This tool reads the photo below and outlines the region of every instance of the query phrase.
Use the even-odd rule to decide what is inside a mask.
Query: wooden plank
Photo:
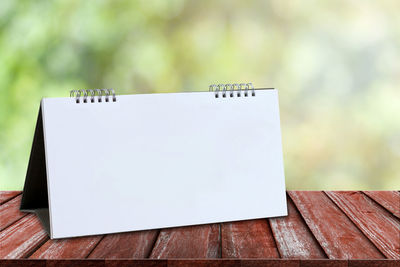
[[[114,234],[107,235],[104,237],[90,254],[88,258],[105,258],[109,259],[128,258],[147,258],[151,251],[154,243],[158,235],[158,230],[152,230],[150,231],[142,231],[126,233]]]
[[[46,264],[46,260],[37,260],[33,261],[28,259],[0,259],[0,266],[3,267],[47,267]]]
[[[348,263],[348,267],[398,267],[400,266],[400,262],[395,260],[386,259],[380,260],[371,260],[365,259],[367,260],[349,260]]]
[[[297,260],[272,259],[215,259],[209,260],[211,259],[186,259],[188,260],[180,259],[168,259],[167,264],[168,267],[299,267],[299,261]]]
[[[21,191],[0,191],[0,205],[4,203],[18,195],[21,194]]]
[[[299,260],[269,259],[270,260],[262,259],[171,259],[165,260],[155,259],[109,259],[103,260],[99,259],[95,260],[83,259],[71,259],[35,260],[26,259],[22,260],[14,260],[0,261],[0,266],[5,267],[15,267],[19,266],[38,267],[94,267],[167,267],[299,267]],[[324,266],[341,266],[339,265],[321,265]]]
[[[214,259],[210,260],[204,259],[170,259],[166,260],[144,259],[109,259],[105,260],[99,259],[73,259],[35,260],[26,259],[10,260],[0,260],[0,266],[5,267],[15,267],[19,266],[38,267],[62,267],[66,266],[92,267],[96,266],[105,267],[163,267],[177,266],[182,267],[190,267],[194,266],[199,267],[257,267],[318,267],[330,267],[334,266],[353,267],[398,267],[400,262],[393,260],[310,260],[278,259]]]
[[[272,232],[276,242],[277,247],[282,258],[314,259],[326,258],[326,256],[319,244],[312,234],[291,200],[288,198],[287,202],[288,208],[288,217],[270,218],[269,220]]]
[[[369,198],[361,192],[356,192],[352,191],[348,192],[344,191],[328,191],[326,193],[335,203],[352,221],[375,245],[387,258],[400,259],[400,221],[385,209]]]
[[[167,266],[170,267],[241,267],[240,261],[236,260],[211,259],[168,259],[167,262]]]
[[[347,260],[329,259],[303,259],[301,260],[300,261],[300,266],[303,267],[346,267],[348,266],[348,262]]]
[[[279,253],[274,241],[269,224],[267,219],[260,219],[256,220],[242,221],[238,222],[224,223],[221,226],[222,254],[222,258],[279,258]]]
[[[47,259],[46,262],[46,267],[105,267],[105,260],[103,259]]]
[[[313,234],[318,241],[328,257],[331,259],[379,259],[384,257],[380,252],[363,234],[339,208],[329,199],[327,195],[320,191],[289,191],[288,193]]]
[[[7,202],[0,206],[0,219],[1,217],[0,224],[0,231],[4,230],[4,229],[24,216],[28,214],[27,213],[23,213],[19,211],[19,208],[22,196],[20,195],[14,198],[13,198]]]
[[[400,192],[396,191],[363,191],[364,193],[381,205],[389,211],[395,216],[400,219]]]
[[[89,236],[87,237],[81,237],[65,239],[50,239],[45,243],[28,258],[33,259],[72,259],[70,258],[79,259],[85,259],[98,243],[101,240],[102,236]]]
[[[154,258],[158,259],[163,258],[218,258],[220,254],[220,224],[211,224],[209,225],[202,225],[174,228],[161,230],[157,239],[156,243],[150,256],[150,258]]]
[[[108,267],[167,267],[167,260],[153,259],[106,259],[105,262],[105,266]]]
[[[291,259],[241,259],[240,261],[239,259],[240,265],[238,266],[243,267],[298,267],[300,266],[300,262],[299,260]]]
[[[28,255],[49,238],[47,234],[43,229],[37,217],[33,214],[29,214],[24,217],[0,233],[0,258],[5,259],[10,259],[23,258]]]

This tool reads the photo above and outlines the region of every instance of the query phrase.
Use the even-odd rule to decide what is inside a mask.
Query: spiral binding
[[[91,103],[99,102],[103,102],[103,95],[104,97],[104,101],[109,103],[111,99],[112,102],[116,102],[116,97],[114,89],[82,89],[80,90],[71,90],[70,93],[70,97],[75,97],[75,102],[78,103],[88,103],[88,98]]]
[[[251,96],[255,96],[255,89],[252,83],[239,83],[241,84],[235,83],[231,84],[231,83],[224,84],[220,83],[222,84],[213,84],[209,86],[209,90],[210,92],[214,92],[215,98],[219,98],[221,93],[222,98],[226,98],[228,94],[230,98],[231,97],[235,97],[235,93],[236,93],[236,97],[241,97],[241,96],[243,92],[244,97],[248,97],[249,95],[249,91],[251,91]]]

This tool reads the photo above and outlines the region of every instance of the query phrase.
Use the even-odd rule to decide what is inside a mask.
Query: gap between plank
[[[24,213],[24,215],[15,221],[8,225],[3,229],[0,231],[0,233],[1,233],[6,230],[13,225],[17,223],[22,219],[32,213]]]
[[[1,205],[3,205],[7,203],[17,197],[22,194],[22,191],[20,192],[16,195],[12,197],[1,203],[0,204]]]
[[[326,259],[329,259],[329,257],[321,245],[318,240],[314,235],[310,228],[306,222],[302,214],[297,206],[295,202],[286,191],[287,199],[288,197],[291,202],[293,207],[297,212],[301,221],[305,227],[309,232],[312,238],[318,246],[323,253]],[[271,230],[272,232],[272,228],[271,226]],[[279,248],[278,251],[279,253]]]
[[[91,250],[85,257],[85,259],[89,257],[90,255],[94,250],[100,243],[104,238],[106,235],[102,235],[102,236],[98,242],[96,244]]]
[[[349,218],[345,212],[332,200],[326,192],[324,189],[323,193],[339,210],[341,212],[349,219],[349,222],[353,224],[366,239],[374,246],[378,253],[380,253],[384,259],[388,259],[374,243],[369,238],[353,221],[353,220]],[[353,191],[354,193],[359,192],[363,192],[361,191]]]
[[[157,231],[157,235],[153,242],[152,247],[149,251],[145,258],[149,258],[151,256],[153,251],[155,247],[155,245],[157,242],[159,238],[161,230],[159,228]]]
[[[44,244],[49,240],[49,236],[47,236],[41,243],[37,244],[37,246],[28,253],[26,254],[24,258],[27,259],[32,255]]]
[[[394,213],[393,215],[393,212],[389,210],[373,198],[367,194],[363,191],[360,191],[361,193],[374,202],[379,206],[383,208],[383,209],[387,211],[395,217],[398,218]],[[400,191],[393,191],[396,192],[400,193]],[[399,206],[400,208],[400,204],[399,202]]]
[[[356,199],[351,198],[354,194],[346,192],[341,193],[339,192],[329,191],[325,192],[339,207],[367,238],[374,244],[376,248],[384,254],[386,258],[398,259],[399,255],[396,248],[398,248],[396,244],[392,243],[397,241],[391,240],[391,236],[380,235],[381,231],[374,232],[373,228],[369,228],[367,223],[369,218],[374,223],[378,222],[373,219],[375,214],[380,214],[380,218],[374,217],[378,220],[381,219],[381,224],[389,223],[389,227],[394,226],[394,228],[392,228],[393,234],[400,234],[398,231],[399,220],[388,210],[378,204],[361,191],[357,192]],[[370,218],[362,211],[360,211],[358,207],[364,207],[368,209],[371,208],[373,211],[368,210],[367,213],[373,213]],[[381,229],[383,233],[387,229]],[[363,205],[360,204],[364,201]],[[364,220],[363,217],[368,219]]]
[[[300,216],[299,216],[302,222],[308,230],[310,233],[312,237],[323,253],[326,258],[326,259],[330,259],[329,258],[327,254],[321,245],[316,238],[306,222],[302,215],[300,211],[293,200],[293,199],[290,198],[289,193],[288,195],[290,199],[293,204],[294,207]]]
[[[274,241],[275,247],[277,251],[279,258],[282,258],[282,256],[280,252],[278,247],[277,240],[275,238],[271,225],[270,219],[268,218],[266,218],[267,222],[268,222],[268,226],[271,234]]]

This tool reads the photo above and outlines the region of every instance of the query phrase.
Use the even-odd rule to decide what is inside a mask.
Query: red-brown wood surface
[[[398,218],[400,218],[400,192],[398,191],[364,191],[364,193],[381,205],[386,209],[396,216]]]
[[[18,258],[24,258],[27,256],[44,242],[48,239],[47,233],[43,229],[37,217],[33,214],[29,214],[18,221],[4,230],[0,234],[0,259],[3,258],[9,259]]]
[[[99,243],[91,253],[90,252],[89,258],[105,258],[109,259],[128,258],[147,258],[152,250],[153,246],[158,234],[158,230],[154,230],[150,231],[144,231],[125,233],[106,235]]]
[[[399,267],[400,264],[399,261],[395,260],[384,259],[382,260],[349,260],[347,266],[350,267]]]
[[[399,220],[386,210],[377,204],[361,192],[334,192],[326,192],[328,195],[335,203],[353,222],[375,245],[387,258],[400,259],[400,224]]]
[[[156,259],[165,258],[218,258],[220,253],[220,228],[219,224],[212,224],[210,225],[201,225],[176,228],[164,229],[160,231],[157,241],[149,258],[158,258]]]
[[[0,259],[0,266],[5,267],[78,267],[91,267],[95,266],[108,267],[176,267],[190,267],[194,266],[201,267],[281,267],[367,267],[399,267],[399,262],[395,260],[378,260],[374,259],[364,260],[307,260],[285,259],[167,259],[81,259],[64,259],[42,260],[19,259],[9,260]]]
[[[322,258],[320,259],[326,258],[326,256],[316,239],[315,239],[304,221],[289,197],[287,201],[288,209],[288,217],[273,218],[269,219],[271,228],[276,242],[277,247],[282,258],[316,259]]]
[[[289,194],[313,234],[318,241],[328,257],[331,259],[358,259],[373,258],[378,259],[384,257],[374,245],[328,197],[324,192],[316,191],[290,191]]]
[[[257,220],[244,221],[228,223],[223,223],[221,227],[222,253],[222,258],[279,258],[279,253],[276,247],[274,239],[271,232],[267,219],[259,219]]]
[[[400,220],[396,217],[398,192],[330,192],[288,192],[288,217],[253,220],[218,224],[194,226],[76,238],[55,240],[49,240],[35,214],[22,213],[18,211],[20,198],[19,192],[5,193],[0,192],[4,203],[0,205],[0,225],[4,228],[0,233],[0,266],[19,266],[25,264],[32,266],[117,266],[196,266],[281,266],[337,266],[398,266],[400,261],[377,261],[386,257],[396,259],[399,251],[398,230]],[[30,261],[4,261],[4,259],[20,259],[30,257]],[[336,259],[368,259],[368,261],[349,261]],[[169,260],[151,260],[143,258],[148,258]],[[222,257],[229,260],[214,260]],[[33,259],[46,259],[42,262]],[[67,259],[82,259],[77,261]],[[122,258],[124,261],[115,261]],[[277,258],[286,258],[286,261]],[[93,260],[82,260],[88,258]]]
[[[27,214],[19,211],[20,202],[22,196],[20,195],[14,198],[13,198],[2,205],[0,207],[0,219],[1,217],[0,224],[0,231],[1,231]]]
[[[21,191],[0,191],[0,205],[9,200],[12,198],[13,198],[18,195],[21,194]]]
[[[66,239],[57,239],[49,240],[33,253],[29,258],[34,259],[57,259],[80,258],[86,258],[89,254],[99,242],[102,236],[92,236],[88,237],[82,237]]]

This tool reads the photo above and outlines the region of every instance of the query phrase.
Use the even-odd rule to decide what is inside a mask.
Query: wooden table
[[[185,227],[55,240],[50,240],[35,215],[18,212],[22,192],[16,191],[0,191],[0,266],[20,266],[24,264],[31,266],[192,266],[335,266],[400,266],[400,193],[396,191],[288,191],[288,210],[290,214],[286,217]]]

